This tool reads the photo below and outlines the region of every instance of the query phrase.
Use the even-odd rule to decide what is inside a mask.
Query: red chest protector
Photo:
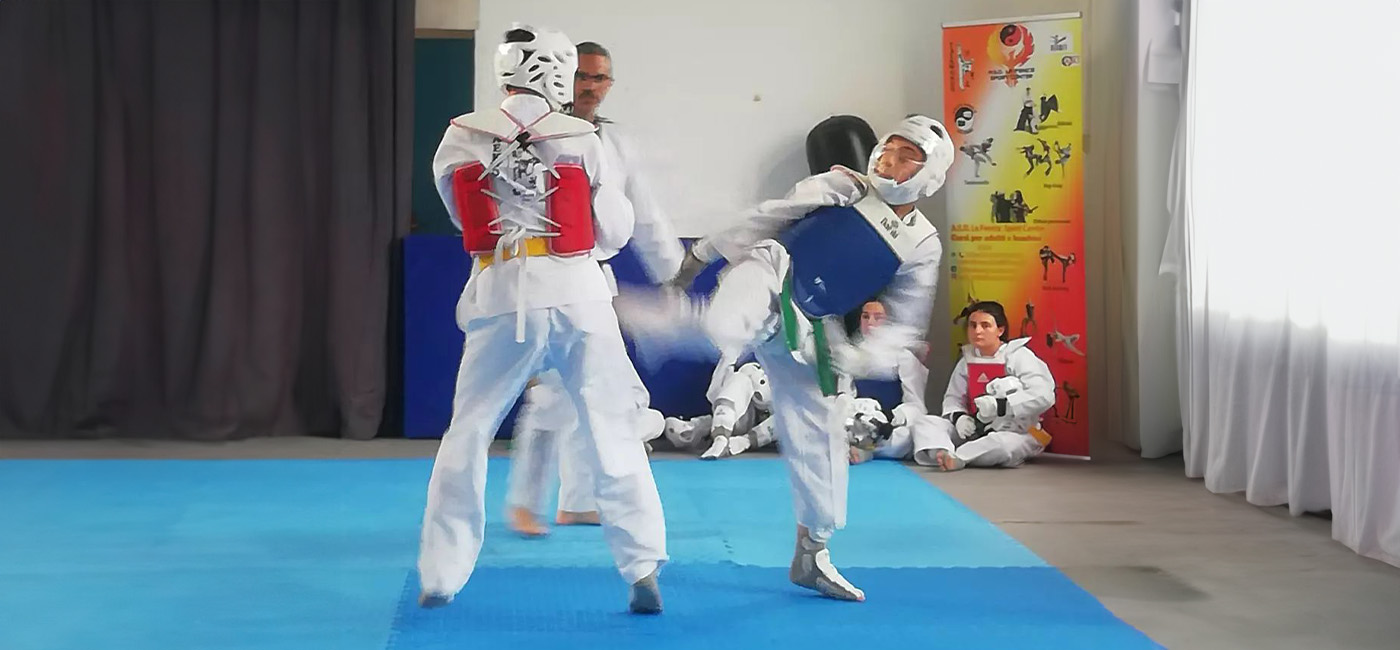
[[[547,197],[535,205],[549,221],[541,223],[548,254],[565,257],[588,254],[595,245],[591,182],[581,163],[558,163],[552,166],[557,175],[545,173]],[[493,191],[492,174],[484,174],[488,164],[481,161],[474,161],[453,171],[451,181],[452,197],[463,231],[463,246],[469,254],[493,253],[505,230],[505,224],[499,221],[499,204],[489,193]],[[532,125],[523,125],[501,110],[466,115],[453,120],[453,125],[490,136],[501,141],[512,143],[523,140],[525,146],[547,140],[587,136],[597,130],[591,123],[559,113],[548,113]]]
[[[975,361],[969,356],[967,365],[968,375],[968,384],[965,408],[967,413],[975,413],[976,409],[973,403],[975,399],[986,394],[988,385],[991,381],[1005,376],[1006,370],[1005,363],[992,359],[977,358]]]
[[[549,254],[564,257],[586,254],[594,248],[595,238],[591,204],[591,187],[587,174],[581,165],[561,164],[554,166],[560,177],[547,176],[547,189],[551,192],[544,200],[544,214],[552,223],[546,224],[546,231],[554,235],[546,238]],[[484,192],[491,190],[491,175],[481,178],[485,165],[479,161],[455,170],[452,181],[453,197],[463,229],[463,245],[468,254],[492,253],[504,231],[498,222],[499,210],[496,200]]]

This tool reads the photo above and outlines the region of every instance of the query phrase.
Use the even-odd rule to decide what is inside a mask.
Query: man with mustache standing
[[[545,534],[548,527],[539,520],[548,506],[547,496],[557,468],[560,484],[555,522],[560,525],[597,525],[599,518],[593,492],[593,478],[587,463],[578,461],[587,451],[583,437],[576,435],[577,416],[557,373],[549,372],[538,377],[525,392],[526,400],[514,436],[511,473],[507,498],[509,524],[517,533],[533,537]],[[597,125],[606,160],[606,182],[621,189],[631,203],[636,217],[630,245],[653,281],[660,283],[670,280],[677,272],[686,254],[668,219],[638,171],[641,166],[635,147],[614,122],[597,114],[613,84],[611,52],[597,42],[578,43],[578,67],[575,77],[572,115]],[[658,437],[664,430],[664,416],[649,408],[649,394],[638,377],[630,394],[617,399],[633,399],[636,407],[633,430],[640,442]],[[615,280],[606,262],[602,268],[615,288]]]

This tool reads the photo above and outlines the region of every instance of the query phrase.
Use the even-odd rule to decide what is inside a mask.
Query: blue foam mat
[[[678,564],[663,570],[665,614],[658,617],[635,617],[625,613],[625,586],[608,568],[479,568],[452,607],[423,611],[416,606],[417,588],[412,580],[404,588],[390,650],[430,650],[468,647],[566,648],[715,648],[718,643],[727,648],[1006,648],[1033,649],[1110,648],[1159,648],[1135,629],[1125,625],[1056,570],[1047,567],[994,569],[868,568],[842,571],[868,594],[866,603],[835,602],[789,584],[786,569],[704,564]]]
[[[1146,638],[1107,613],[1095,600],[997,528],[896,463],[876,462],[852,468],[850,523],[831,546],[837,562],[871,599],[856,606],[811,597],[786,583],[793,523],[786,471],[778,459],[716,461],[658,461],[653,464],[667,514],[670,564],[663,575],[668,612],[658,619],[639,620],[620,614],[626,594],[596,527],[558,529],[545,541],[512,537],[500,521],[508,462],[492,458],[488,483],[488,535],[478,570],[456,604],[436,613],[413,608],[417,538],[430,460],[312,461],[0,461],[0,496],[6,518],[0,536],[0,648],[279,648],[494,647],[518,641],[543,648],[561,639],[580,648],[593,646],[581,622],[612,621],[602,628],[675,647],[692,638],[743,646],[769,639],[839,636],[865,625],[861,638],[921,644],[951,632],[943,616],[957,611],[960,647],[1153,647]],[[968,607],[991,600],[997,604],[967,619]]]

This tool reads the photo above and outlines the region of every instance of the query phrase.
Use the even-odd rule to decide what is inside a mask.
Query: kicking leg
[[[831,561],[827,543],[833,533],[845,524],[849,462],[849,448],[843,427],[835,419],[832,398],[823,395],[818,386],[815,368],[799,362],[790,354],[780,337],[758,348],[760,363],[768,374],[781,453],[788,466],[798,527],[797,545],[790,569],[790,581],[835,599],[862,601],[865,594],[840,575]]]

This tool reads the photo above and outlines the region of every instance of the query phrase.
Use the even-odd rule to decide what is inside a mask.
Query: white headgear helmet
[[[899,123],[894,130],[886,134],[873,151],[868,162],[867,175],[874,189],[885,202],[892,205],[904,205],[932,195],[944,184],[947,172],[954,160],[954,147],[945,127],[934,119],[921,115],[912,115]],[[912,142],[924,152],[925,160],[918,172],[904,183],[897,183],[891,179],[881,177],[875,173],[876,163],[884,151],[886,143],[895,135]]]
[[[758,364],[752,362],[743,365],[737,370],[738,374],[744,375],[749,379],[754,391],[753,404],[758,408],[767,410],[771,401],[772,394],[766,374]]]
[[[565,34],[557,30],[531,27],[517,22],[508,30],[506,40],[497,49],[494,62],[496,80],[499,87],[511,86],[531,90],[541,94],[554,110],[560,110],[573,101],[574,79],[578,64],[576,47]],[[510,42],[511,32],[520,31],[530,34],[530,39]]]

